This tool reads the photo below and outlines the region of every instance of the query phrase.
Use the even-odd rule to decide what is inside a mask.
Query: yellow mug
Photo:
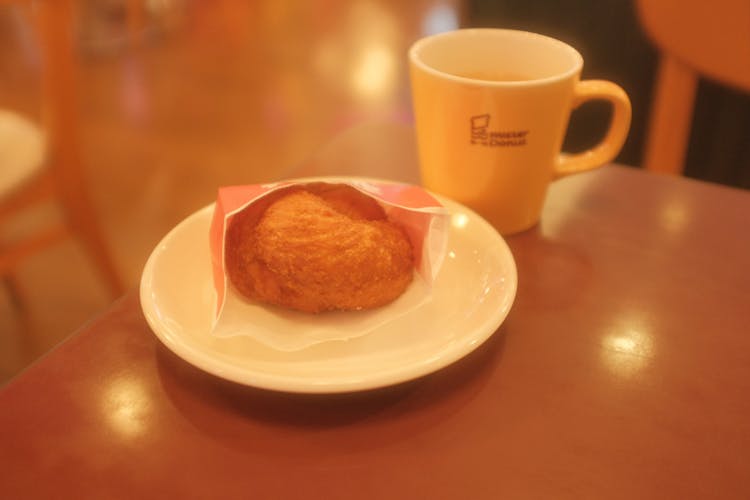
[[[497,29],[463,29],[426,37],[413,44],[409,51],[410,72],[422,182],[430,190],[447,196],[474,209],[489,221],[502,234],[511,234],[528,229],[539,221],[548,185],[557,178],[595,168],[613,160],[625,141],[631,121],[631,107],[627,94],[615,83],[599,80],[579,81],[584,59],[574,48],[553,38],[531,32]],[[599,144],[584,152],[568,155],[561,150],[571,111],[591,98],[612,102],[613,111],[608,130]]]

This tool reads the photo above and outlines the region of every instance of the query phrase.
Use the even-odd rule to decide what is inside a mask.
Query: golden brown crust
[[[308,312],[367,309],[385,305],[401,295],[410,283],[413,275],[413,257],[410,242],[400,227],[387,220],[383,209],[373,199],[346,185],[315,184],[300,188],[293,188],[277,193],[237,215],[231,222],[227,234],[226,265],[230,280],[240,293],[254,300]]]

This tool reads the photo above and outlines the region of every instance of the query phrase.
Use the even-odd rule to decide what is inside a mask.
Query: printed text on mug
[[[483,114],[470,117],[470,129],[471,135],[470,143],[473,144],[492,147],[512,147],[525,146],[527,142],[528,130],[489,131],[490,114]]]

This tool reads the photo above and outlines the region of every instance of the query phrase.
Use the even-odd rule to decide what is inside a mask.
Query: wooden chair
[[[707,78],[730,87],[750,92],[750,0],[717,0],[710,2],[699,0],[637,0],[637,10],[640,21],[647,35],[660,52],[660,61],[654,89],[653,102],[648,127],[643,165],[648,170],[676,174],[682,174],[689,139],[698,78]]]
[[[0,276],[9,283],[14,270],[22,260],[69,235],[77,238],[92,259],[112,296],[117,297],[123,290],[123,285],[95,219],[96,213],[88,193],[80,157],[78,130],[78,109],[76,97],[74,43],[72,32],[73,0],[36,0],[28,12],[34,24],[41,55],[41,96],[43,123],[40,128],[24,118],[7,111],[0,112],[0,146],[6,149],[0,153],[0,225],[8,223],[37,204],[55,202],[61,208],[62,221],[11,242],[0,242]],[[0,3],[12,3],[5,0]]]

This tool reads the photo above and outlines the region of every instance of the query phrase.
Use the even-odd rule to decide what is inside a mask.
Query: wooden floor
[[[99,217],[119,269],[131,289],[137,287],[144,262],[161,237],[184,217],[212,201],[218,186],[274,180],[298,171],[297,166],[353,126],[376,120],[408,121],[410,117],[405,52],[410,43],[427,32],[454,27],[460,18],[458,2],[421,0],[412,2],[327,0],[312,2],[187,0],[155,2],[162,10],[150,12],[145,26],[129,44],[123,15],[114,2],[84,2],[79,31],[81,63],[80,87],[85,165]],[[0,384],[7,381],[111,303],[90,262],[72,239],[27,260],[18,275],[24,302],[16,304],[0,286]],[[38,60],[24,16],[11,6],[0,7],[0,106],[38,117]],[[52,208],[29,215],[20,225],[57,215]]]

